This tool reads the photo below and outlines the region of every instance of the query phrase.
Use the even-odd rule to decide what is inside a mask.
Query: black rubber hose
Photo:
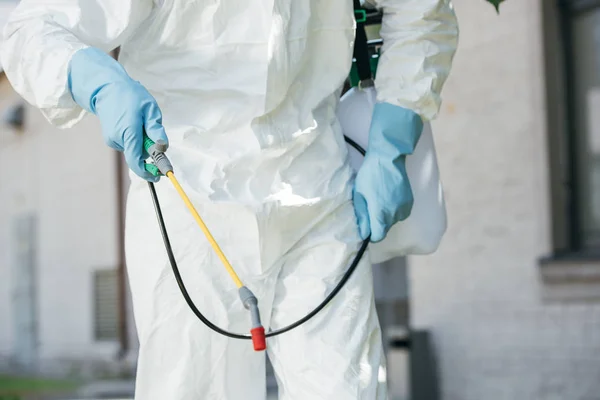
[[[192,312],[209,328],[218,333],[231,338],[240,339],[251,339],[251,335],[233,333],[225,330],[219,327],[206,318],[198,309],[191,298],[184,283],[175,259],[166,228],[157,194],[153,182],[148,182],[149,187],[161,233],[170,263],[178,285],[185,300]],[[301,325],[309,320],[324,308],[337,294],[343,287],[355,270],[363,256],[368,246],[369,238],[367,238],[361,245],[352,263],[339,282],[325,299],[313,310],[304,317],[289,325],[282,328],[266,333],[265,337],[272,337],[291,330]]]
[[[349,137],[345,137],[345,141],[356,150],[364,157],[366,154],[366,152],[364,148],[363,148],[356,142],[350,138]]]
[[[159,201],[155,188],[154,183],[148,182],[149,187],[157,219],[167,254],[178,285],[183,296],[189,307],[199,320],[212,330],[220,334],[230,338],[251,340],[253,338],[248,334],[240,334],[227,331],[219,327],[213,323],[200,312],[191,298],[181,276],[170,242]],[[360,262],[369,244],[370,237],[364,240],[350,266],[338,283],[327,297],[316,307],[304,317],[289,325],[279,329],[266,333],[266,337],[273,337],[289,331],[303,324],[309,320],[322,310],[337,294],[341,290],[352,275]],[[364,156],[366,151],[352,139],[345,137],[346,141],[359,152]]]

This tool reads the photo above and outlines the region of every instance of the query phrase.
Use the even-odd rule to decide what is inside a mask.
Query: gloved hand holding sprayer
[[[16,90],[58,127],[71,127],[82,118],[84,111],[98,116],[106,145],[122,152],[134,176],[129,190],[126,228],[127,262],[140,346],[135,400],[264,399],[264,359],[233,338],[253,341],[255,350],[264,350],[269,337],[269,357],[275,369],[282,399],[385,399],[388,391],[378,375],[385,363],[380,329],[375,310],[369,260],[364,255],[369,243],[381,243],[394,225],[410,216],[415,201],[406,162],[418,146],[425,122],[434,118],[440,105],[439,92],[448,74],[457,43],[457,24],[450,0],[373,0],[383,14],[381,34],[384,44],[374,85],[378,88],[364,161],[355,178],[340,140],[342,132],[334,114],[339,88],[351,66],[357,1],[343,0],[314,1],[278,0],[243,6],[236,0],[199,1],[179,0],[22,0],[8,22],[1,57],[6,74]],[[207,239],[202,243],[195,241],[197,230],[179,219],[173,222],[174,247],[170,243],[158,198],[158,191],[173,204],[183,202]],[[209,321],[194,303],[176,264],[184,261],[196,292],[219,323]],[[151,221],[151,207],[139,183],[149,186],[159,228]],[[120,46],[119,62],[107,54]],[[250,334],[230,332],[249,324]],[[214,335],[199,324],[196,318],[221,335]],[[162,186],[161,175],[166,177],[174,187]],[[192,315],[174,291],[180,290]],[[231,279],[222,277],[221,261]]]

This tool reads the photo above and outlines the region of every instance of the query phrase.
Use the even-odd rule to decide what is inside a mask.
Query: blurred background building
[[[600,0],[506,0],[499,15],[484,1],[454,0],[462,33],[451,76],[445,86],[442,112],[433,125],[448,209],[449,229],[440,249],[432,256],[412,257],[377,269],[378,304],[389,341],[390,377],[399,399],[410,387],[413,400],[600,400],[600,121]],[[4,77],[0,79],[0,367],[10,372],[99,374],[103,371],[131,371],[137,345],[124,274],[122,242],[123,204],[127,182],[126,171],[120,158],[103,144],[98,123],[91,117],[71,130],[59,131],[49,126],[37,111],[22,102]],[[403,378],[399,355],[409,348],[411,383]],[[426,334],[426,343],[417,345],[416,335],[393,334],[401,327]],[[0,25],[15,1],[0,0]]]
[[[14,92],[5,76],[0,71],[0,169],[6,172],[0,175],[0,340],[0,365],[7,369],[48,373],[85,372],[93,366],[95,371],[106,368],[105,363],[113,364],[116,355],[128,351],[130,337],[134,339],[132,315],[124,309],[130,305],[119,284],[123,272],[122,237],[123,220],[122,203],[127,183],[127,175],[119,155],[104,145],[96,118],[89,117],[72,130],[57,130],[47,123],[39,112],[28,105]],[[2,0],[0,4],[0,24],[17,2]]]
[[[411,326],[431,331],[441,377],[442,394],[444,400],[517,399],[541,399],[590,400],[600,398],[600,191],[600,1],[510,0],[502,4],[499,17],[478,2],[458,0],[456,4],[462,34],[452,73],[445,89],[443,111],[435,125],[440,167],[448,201],[449,229],[443,244],[436,255],[410,258]]]

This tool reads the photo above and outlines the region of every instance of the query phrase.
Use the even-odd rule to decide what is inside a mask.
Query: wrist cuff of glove
[[[413,153],[420,137],[424,126],[421,116],[409,109],[383,102],[375,103],[369,135],[369,152],[373,149],[378,152],[389,150],[397,157],[408,155]]]
[[[99,91],[105,86],[112,83],[130,81],[132,80],[127,73],[121,64],[109,55],[101,50],[93,47],[89,47],[78,51],[73,55],[69,63],[68,72],[68,87],[74,100],[79,106],[92,113],[96,114],[95,105],[95,99]]]

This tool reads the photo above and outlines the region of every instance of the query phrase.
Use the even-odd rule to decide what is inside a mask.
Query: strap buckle
[[[358,9],[360,10],[354,10],[355,18],[357,23],[362,23],[366,22],[367,19],[367,15],[366,10],[362,9]]]
[[[357,85],[360,90],[366,89],[372,87],[374,87],[374,81],[371,77],[370,79],[367,79],[359,81]]]

